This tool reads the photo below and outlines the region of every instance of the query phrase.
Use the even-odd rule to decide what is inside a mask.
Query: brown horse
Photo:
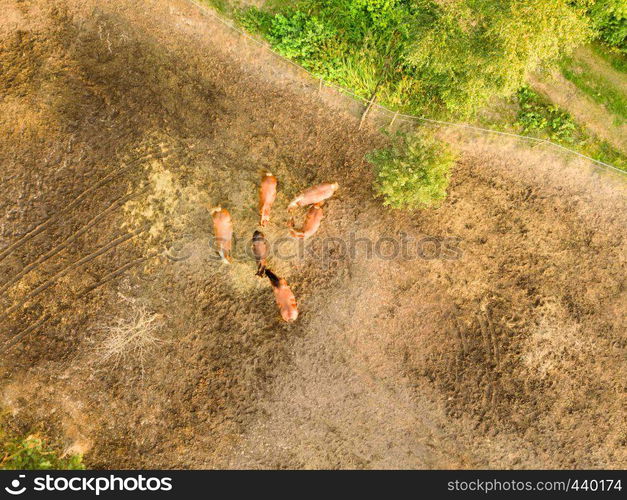
[[[275,297],[276,302],[279,308],[281,316],[285,322],[292,322],[296,320],[298,316],[298,310],[296,300],[292,292],[285,279],[277,277],[273,272],[266,268],[265,273],[271,283]]]
[[[297,207],[301,207],[322,202],[332,196],[339,187],[339,183],[324,183],[307,189],[293,199],[288,206],[288,210],[291,210]]]
[[[230,214],[227,210],[220,207],[210,209],[214,226],[214,231],[218,253],[225,263],[229,263],[232,261],[231,254],[232,244],[233,226]]]
[[[263,233],[257,230],[253,233],[252,244],[252,248],[253,252],[257,265],[257,276],[263,276],[266,266],[266,261],[268,253],[268,247],[267,242]]]
[[[276,198],[277,188],[277,178],[270,173],[266,173],[262,179],[260,189],[260,200],[259,204],[260,216],[260,226],[265,227],[270,219],[270,213],[271,207]]]
[[[294,222],[293,218],[291,219],[289,224],[290,228],[289,230],[292,237],[305,239],[311,237],[316,233],[320,226],[323,215],[323,212],[320,204],[313,204],[308,211],[303,226],[301,230],[297,230],[293,228]]]

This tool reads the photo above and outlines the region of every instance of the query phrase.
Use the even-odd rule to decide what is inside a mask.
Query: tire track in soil
[[[84,288],[82,291],[74,296],[74,300],[78,300],[83,298],[93,291],[115,279],[121,277],[125,272],[134,267],[161,255],[158,252],[153,254],[136,259],[124,265],[105,275],[94,284]],[[44,314],[42,318],[35,323],[27,327],[18,333],[14,335],[12,339],[6,341],[0,349],[0,354],[4,354],[14,347],[32,333],[49,321],[57,318],[60,314],[54,315],[48,314]],[[60,310],[67,308],[67,303],[59,307]]]
[[[139,163],[154,159],[166,159],[183,148],[177,147],[150,153],[133,158],[124,166],[108,174],[94,185],[84,191],[75,199],[74,203],[41,223],[37,227],[15,242],[6,249],[15,251],[29,240],[44,230],[53,222],[53,218],[61,215],[76,207],[88,194],[94,194],[96,190],[128,173]],[[11,278],[0,287],[0,294],[6,291],[26,275],[67,248],[81,236],[98,224],[109,214],[125,203],[149,192],[149,187],[140,191],[121,196],[62,242],[30,264],[24,267],[18,274]],[[102,280],[86,288],[80,293],[76,295],[75,299],[80,299],[92,291],[114,279],[119,277],[126,271],[158,255],[154,253],[132,261],[107,274]],[[84,265],[91,259],[82,258],[74,264],[57,272],[54,277],[40,286],[30,294],[20,303],[9,308],[5,313],[7,315],[53,285],[56,280],[80,265],[81,260]],[[5,351],[14,346],[21,340],[54,317],[47,314],[43,318],[16,335],[12,341],[7,341],[8,346],[4,348]]]
[[[149,191],[146,189],[141,191],[122,196],[113,202],[103,211],[94,217],[86,224],[48,252],[39,257],[36,261],[25,266],[18,274],[11,278],[0,287],[0,294],[4,293],[6,290],[17,282],[23,277],[65,249],[80,237],[100,222],[110,213],[127,202]]]
[[[33,230],[28,232],[24,237],[10,245],[6,250],[14,251],[47,228],[53,221],[53,217],[58,217],[75,207],[89,194],[93,194],[98,189],[130,172],[134,166],[145,161],[157,159],[161,160],[167,159],[177,152],[190,149],[182,147],[174,147],[132,158],[126,165],[108,174],[94,185],[82,192],[72,205],[57,213],[41,223]],[[65,240],[24,268],[15,276],[4,283],[0,289],[0,294],[4,292],[26,275],[68,247],[80,237],[99,223],[117,208],[129,201],[149,192],[151,188],[147,188],[122,196],[110,203],[106,208],[69,236]],[[53,277],[35,289],[19,303],[9,308],[4,314],[10,315],[16,309],[52,286],[61,277],[105,252],[115,248],[111,244],[116,242],[120,244],[126,241],[122,236],[95,252],[58,271]],[[94,284],[87,287],[75,295],[74,299],[80,299],[102,286],[121,276],[130,269],[160,255],[159,252],[150,252],[149,254],[120,266],[104,276]],[[60,315],[44,314],[42,319],[24,329],[7,342],[0,352],[6,352],[46,323]],[[148,224],[138,231],[134,232],[132,237],[137,236],[149,228]],[[64,309],[64,304],[58,309]]]
[[[181,147],[174,150],[155,154],[154,153],[134,159],[126,165],[111,172],[81,193],[69,204],[59,211],[40,223],[13,243],[9,245],[0,252],[0,263],[13,252],[46,229],[62,215],[74,209],[89,195],[98,190],[110,182],[126,174],[136,165],[141,162],[152,159],[165,159]]]
[[[62,277],[72,271],[97,258],[125,242],[141,234],[149,229],[150,224],[146,224],[129,233],[124,234],[116,238],[96,251],[76,261],[59,271],[52,277],[37,287],[18,302],[10,307],[5,311],[5,315],[3,319],[5,319],[18,309],[44,291],[52,286]]]
[[[161,255],[158,253],[153,253],[153,254],[136,259],[120,267],[104,276],[94,284],[87,287],[75,297],[78,299],[82,298],[96,289],[119,277],[128,270],[134,267]]]
[[[27,327],[13,336],[12,338],[6,341],[0,349],[0,354],[4,354],[21,341],[25,339],[29,334],[33,332],[37,329],[42,326],[52,318],[52,316],[48,314],[44,314],[43,317],[33,324]]]

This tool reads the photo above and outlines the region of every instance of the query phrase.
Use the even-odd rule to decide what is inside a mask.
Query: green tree
[[[573,0],[573,4],[579,7],[585,11],[590,20],[596,36],[608,45],[612,47],[623,54],[627,55],[627,2],[624,0]]]
[[[276,50],[324,78],[349,88],[362,97],[369,98],[375,95],[380,102],[395,109],[432,116],[469,117],[492,96],[510,96],[521,86],[531,71],[568,53],[591,36],[589,18],[584,15],[588,7],[566,0],[448,0],[442,3],[431,0],[305,0],[294,2],[272,1],[269,12],[251,8],[240,13],[239,19],[244,26],[265,36]]]
[[[513,94],[524,82],[531,71],[568,53],[589,38],[590,34],[588,23],[581,10],[571,5],[565,0],[453,0],[440,3],[435,11],[435,20],[427,26],[417,26],[414,33],[415,41],[411,44],[407,58],[414,70],[415,77],[427,90],[426,95],[436,95],[450,114],[467,117],[493,95],[506,97]]]

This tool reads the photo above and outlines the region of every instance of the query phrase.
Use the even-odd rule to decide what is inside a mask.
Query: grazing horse
[[[298,312],[296,300],[292,292],[285,279],[277,277],[273,272],[266,268],[265,273],[271,283],[275,297],[276,302],[279,308],[281,316],[285,322],[292,322],[296,320],[298,316]]]
[[[291,210],[297,207],[301,207],[322,202],[332,196],[339,187],[339,183],[324,183],[307,189],[293,199],[288,206],[288,210]]]
[[[310,207],[308,211],[303,225],[301,230],[297,230],[293,228],[294,222],[293,217],[289,223],[289,229],[291,237],[306,239],[312,236],[316,233],[320,226],[323,215],[322,207],[317,203]]]
[[[270,213],[271,207],[276,198],[277,186],[277,178],[270,173],[266,173],[262,179],[260,189],[260,200],[259,204],[260,216],[260,226],[265,227],[270,219]]]
[[[266,268],[266,261],[268,253],[268,247],[267,242],[263,233],[257,230],[253,233],[252,244],[252,248],[255,258],[257,265],[257,276],[263,276]]]
[[[232,244],[233,226],[230,214],[227,210],[220,207],[210,209],[214,226],[214,231],[218,252],[224,263],[229,263],[232,261],[231,254]]]

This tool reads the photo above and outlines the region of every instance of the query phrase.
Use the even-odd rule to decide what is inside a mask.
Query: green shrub
[[[517,96],[519,107],[519,111],[516,124],[521,128],[522,132],[538,135],[542,135],[554,141],[573,144],[576,140],[577,125],[571,115],[557,106],[547,102],[525,85],[517,92]]]
[[[375,168],[376,177],[374,186],[376,194],[384,198],[384,205],[397,209],[415,209],[436,206],[446,197],[446,192],[450,179],[450,171],[454,161],[454,154],[442,143],[429,134],[422,132],[417,134],[399,136],[390,148],[377,150],[367,155],[367,159]]]
[[[315,65],[314,61],[320,57],[319,53],[327,40],[333,36],[333,30],[327,26],[315,16],[310,16],[297,10],[290,17],[279,13],[274,17],[267,33],[267,37],[277,52],[300,63],[305,67]]]
[[[81,455],[73,455],[67,458],[61,458],[52,450],[47,446],[44,440],[36,435],[30,435],[26,437],[16,437],[8,438],[3,436],[4,441],[3,446],[3,457],[0,463],[0,469],[9,470],[49,470],[53,469],[62,470],[83,470],[84,468]]]
[[[272,23],[274,16],[268,12],[257,9],[257,8],[253,7],[236,11],[235,16],[236,21],[246,30],[252,33],[266,35]]]

